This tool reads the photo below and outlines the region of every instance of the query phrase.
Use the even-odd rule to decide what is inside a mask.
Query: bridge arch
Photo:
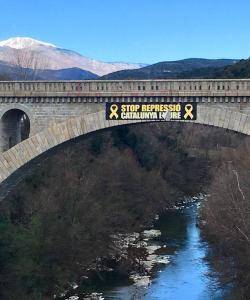
[[[10,104],[0,110],[0,119],[2,118],[4,114],[10,110],[15,109],[17,109],[23,111],[29,118],[31,123],[33,123],[32,113],[31,111],[26,105],[17,103],[13,103],[11,104]]]
[[[26,109],[19,105],[13,105],[0,112],[0,133],[1,147],[1,151],[3,152],[11,148],[22,141],[28,138],[30,134],[30,119]]]
[[[11,175],[31,161],[36,158],[57,146],[61,144],[86,134],[103,129],[122,125],[138,123],[142,123],[142,121],[106,120],[105,117],[105,111],[102,110],[97,112],[89,114],[84,114],[77,117],[70,118],[63,122],[53,124],[45,130],[38,133],[23,141],[0,155],[0,184],[4,182]],[[250,135],[250,116],[241,112],[236,112],[232,110],[219,107],[199,106],[197,108],[197,120],[191,122],[194,123],[220,127],[248,135]]]

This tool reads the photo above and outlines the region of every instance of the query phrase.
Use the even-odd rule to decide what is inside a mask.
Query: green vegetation
[[[190,59],[192,60],[185,60],[177,62],[167,62],[159,63],[137,70],[126,70],[113,73],[103,76],[102,79],[172,79],[178,79],[201,78],[207,79],[212,78],[250,78],[250,59],[242,60],[236,62],[232,60],[221,60],[209,62],[209,60]]]
[[[112,246],[111,234],[135,231],[150,223],[154,215],[165,207],[173,205],[179,196],[198,193],[207,180],[206,161],[199,157],[190,157],[183,147],[181,141],[173,140],[176,133],[182,131],[180,126],[172,127],[156,125],[145,125],[137,127],[123,127],[110,131],[99,133],[84,139],[71,147],[59,151],[41,163],[35,173],[25,179],[11,195],[0,204],[0,232],[1,236],[0,257],[0,275],[1,279],[0,292],[0,299],[51,299],[54,294],[58,294],[70,288],[71,282],[80,282],[87,269],[95,266],[97,258],[118,255]],[[125,273],[124,268],[119,271]]]
[[[215,77],[215,72],[218,70],[223,70],[224,67],[233,65],[238,60],[228,59],[206,59],[193,58],[176,61],[172,61],[160,62],[143,68],[131,70],[124,70],[105,75],[100,79],[110,79],[114,80],[129,79],[170,79],[204,77],[204,78],[210,75]]]
[[[7,199],[0,203],[0,232],[1,236],[0,249],[0,299],[49,299],[71,288],[73,282],[81,283],[89,268],[94,269],[100,263],[99,256],[105,261],[110,257],[120,257],[111,238],[113,234],[139,231],[151,222],[154,215],[163,209],[173,205],[182,195],[193,195],[205,189],[210,181],[211,170],[220,165],[221,158],[225,159],[225,151],[230,148],[234,152],[244,141],[243,136],[218,129],[189,124],[159,123],[123,127],[98,133],[78,141],[78,143],[58,151],[40,163],[33,174],[25,179]],[[128,262],[121,262],[117,269],[121,276],[125,276],[134,265],[133,258]]]
[[[218,77],[220,78],[224,77],[225,78],[250,78],[250,59],[246,59],[248,60],[242,60],[237,63],[237,64],[230,66],[226,67],[220,72],[218,72]]]
[[[235,64],[224,67],[216,68],[212,67],[204,68],[199,68],[194,70],[182,72],[179,74],[177,78],[181,79],[182,78],[220,78],[231,79],[236,78],[240,79],[241,78],[250,78],[250,59],[246,59],[248,60],[241,60]]]

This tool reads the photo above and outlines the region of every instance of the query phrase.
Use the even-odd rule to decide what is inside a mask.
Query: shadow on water
[[[161,235],[158,239],[159,243],[163,245],[163,243],[168,245],[168,247],[174,247],[172,248],[179,247],[177,248],[184,246],[187,240],[187,222],[188,224],[187,215],[182,211],[175,210],[173,211],[168,211],[168,212],[161,215],[159,219],[155,224],[154,228],[159,230],[161,231]]]

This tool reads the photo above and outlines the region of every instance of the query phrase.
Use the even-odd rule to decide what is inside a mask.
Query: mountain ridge
[[[230,76],[230,67],[238,64],[239,59],[217,59],[195,58],[189,58],[180,60],[159,62],[151,65],[126,63],[120,62],[102,62],[83,56],[76,51],[57,47],[56,45],[29,38],[16,37],[0,42],[0,74],[9,75],[6,77],[15,80],[87,80],[91,80],[100,78],[101,80],[144,79],[165,79],[206,78]],[[33,65],[24,63],[32,54],[39,63],[34,62],[34,67],[35,71],[32,71]],[[229,68],[225,76],[224,74],[224,68]],[[21,71],[26,76],[19,76]],[[243,74],[237,69],[231,72],[239,72]],[[23,65],[19,63],[24,59]]]
[[[119,63],[113,62],[109,63],[87,57],[73,50],[60,48],[52,44],[26,37],[17,37],[15,38],[11,38],[7,40],[0,41],[0,60],[13,64],[15,64],[14,58],[23,53],[25,54],[29,51],[36,55],[44,64],[46,69],[57,70],[61,69],[74,68],[74,67],[82,69],[98,75],[100,76],[120,70],[127,69],[134,69],[139,68],[146,65],[145,64],[135,63],[117,62]],[[25,65],[22,66],[26,67]]]
[[[108,74],[101,77],[101,79],[105,80],[110,79],[116,79],[120,80],[125,79],[173,79],[181,78],[182,74],[186,72],[193,72],[191,71],[207,68],[219,68],[228,66],[233,65],[239,61],[238,59],[217,59],[195,58],[190,58],[174,61],[167,61],[161,62],[138,69],[130,70],[123,70]]]
[[[100,78],[95,74],[88,71],[83,70],[79,68],[69,68],[57,70],[41,70],[23,69],[18,68],[1,61],[0,62],[0,80],[24,80],[22,74],[25,74],[25,80],[92,80]]]

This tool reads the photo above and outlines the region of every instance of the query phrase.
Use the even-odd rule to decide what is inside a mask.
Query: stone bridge
[[[193,121],[183,121],[219,127],[239,132],[250,136],[250,79],[230,80],[151,80],[101,81],[72,81],[38,82],[34,81],[28,82],[0,82],[0,186],[4,185],[10,176],[36,158],[59,145],[88,133],[115,126],[140,122],[142,121],[116,120],[105,120],[105,103],[116,102],[144,102],[149,103],[180,102],[197,103],[197,119]]]

